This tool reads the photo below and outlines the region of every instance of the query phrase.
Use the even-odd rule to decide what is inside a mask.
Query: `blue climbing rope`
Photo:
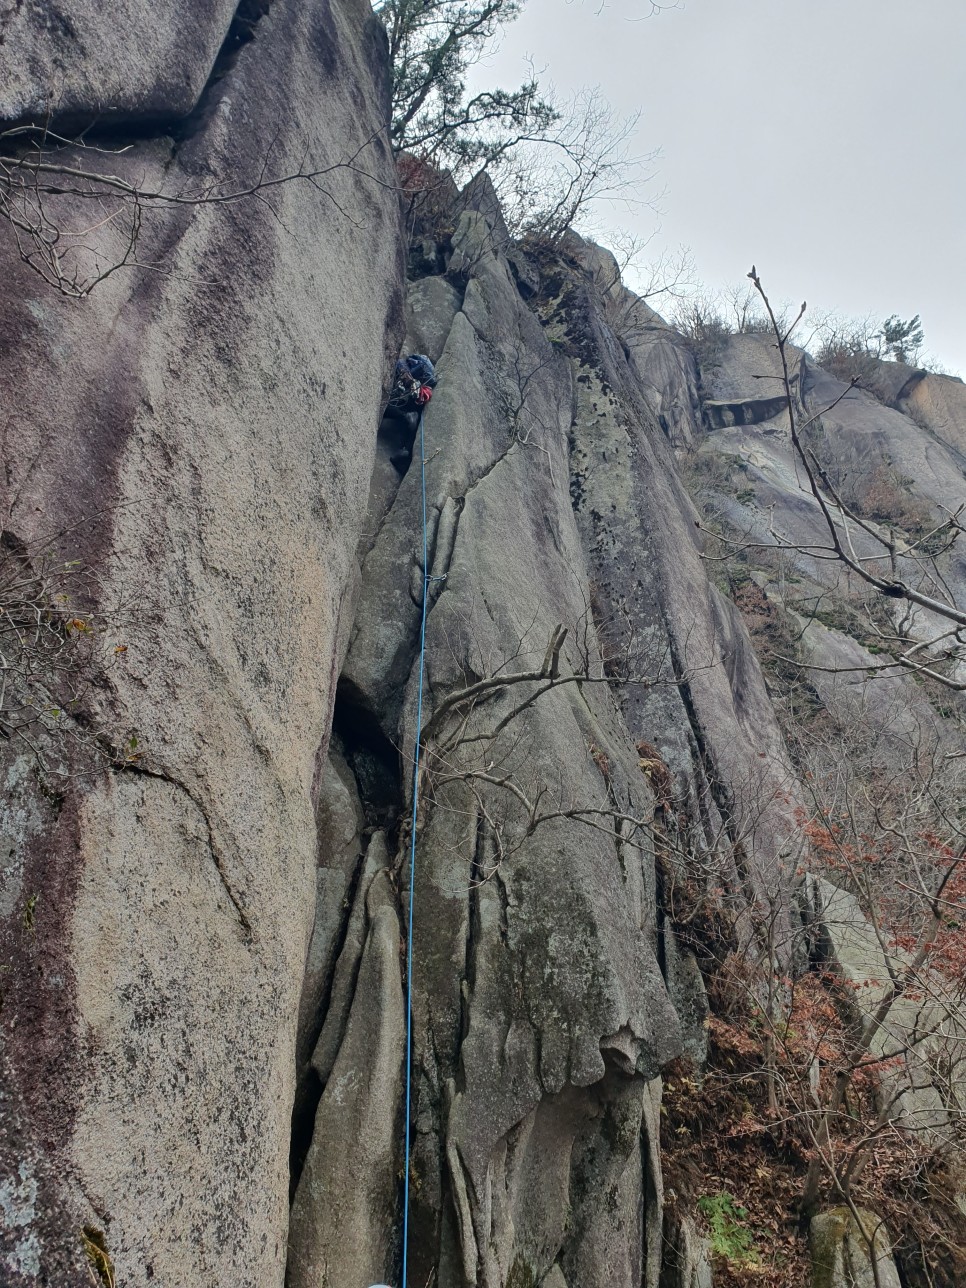
[[[429,573],[428,554],[425,453],[424,446],[423,415],[420,411],[418,433],[421,468],[423,586],[420,637],[419,670],[415,742],[411,834],[407,944],[406,1007],[407,1018],[405,1066],[405,1130],[404,1201],[401,1288],[407,1288],[407,1275],[409,1223],[411,1137],[411,1115],[412,993],[413,936],[416,845],[424,676],[429,589],[432,578]]]

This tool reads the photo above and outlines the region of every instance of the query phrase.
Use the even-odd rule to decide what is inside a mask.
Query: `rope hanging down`
[[[420,410],[418,431],[421,471],[423,586],[420,636],[419,667],[412,805],[406,971],[406,989],[405,998],[407,1018],[405,1064],[405,1132],[404,1193],[401,1288],[407,1288],[407,1275],[409,1224],[411,1135],[412,988],[414,902],[417,819],[419,798],[419,778],[427,621],[430,583],[446,577],[432,577],[429,572],[428,553],[425,453],[423,415]]]

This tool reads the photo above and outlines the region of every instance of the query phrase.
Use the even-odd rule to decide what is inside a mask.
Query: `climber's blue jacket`
[[[433,363],[426,355],[418,354],[411,354],[406,359],[398,361],[396,365],[397,375],[403,371],[407,371],[412,378],[421,386],[426,386],[431,389],[435,387],[437,383]]]

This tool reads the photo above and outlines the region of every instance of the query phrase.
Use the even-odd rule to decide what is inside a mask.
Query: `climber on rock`
[[[403,415],[414,415],[418,418],[419,413],[429,402],[437,382],[433,364],[427,356],[419,354],[412,354],[396,363],[395,381],[391,392],[386,414]]]
[[[430,400],[437,381],[433,364],[426,355],[412,354],[396,363],[395,379],[384,415],[381,432],[394,439],[390,460],[400,474],[405,473],[411,460],[413,443],[421,414]]]

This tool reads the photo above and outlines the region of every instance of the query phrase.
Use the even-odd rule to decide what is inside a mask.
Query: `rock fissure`
[[[313,1063],[310,1059],[305,1068],[299,1072],[300,1083],[295,1096],[290,1134],[289,1169],[290,1176],[289,1201],[293,1201],[312,1140],[317,1111],[325,1085]],[[335,964],[341,960],[349,936],[353,909],[356,905],[366,863],[366,853],[362,852],[352,870],[351,879],[343,898],[343,909],[330,955]],[[335,970],[325,978],[311,1027],[306,1036],[306,1045],[314,1052],[329,1014],[335,985]]]
[[[456,1056],[457,1068],[461,1058],[462,1047],[470,1028],[472,1003],[477,977],[477,957],[482,937],[480,905],[480,884],[487,879],[487,820],[481,812],[476,818],[468,874],[465,960],[461,988],[461,1010],[459,1044]]]
[[[270,11],[274,0],[241,0],[234,13],[223,41],[214,60],[207,79],[192,110],[175,125],[171,131],[174,141],[173,156],[183,143],[203,130],[206,119],[217,106],[213,101],[217,85],[231,74],[243,49],[256,39],[256,26]]]
[[[151,769],[146,765],[126,763],[116,771],[121,774],[162,782],[174,787],[182,793],[191,803],[204,822],[210,855],[222,886],[234,910],[248,943],[255,943],[256,934],[240,896],[236,891],[228,876],[228,862],[218,842],[215,830],[207,811],[198,798],[185,783],[168,772]]]

